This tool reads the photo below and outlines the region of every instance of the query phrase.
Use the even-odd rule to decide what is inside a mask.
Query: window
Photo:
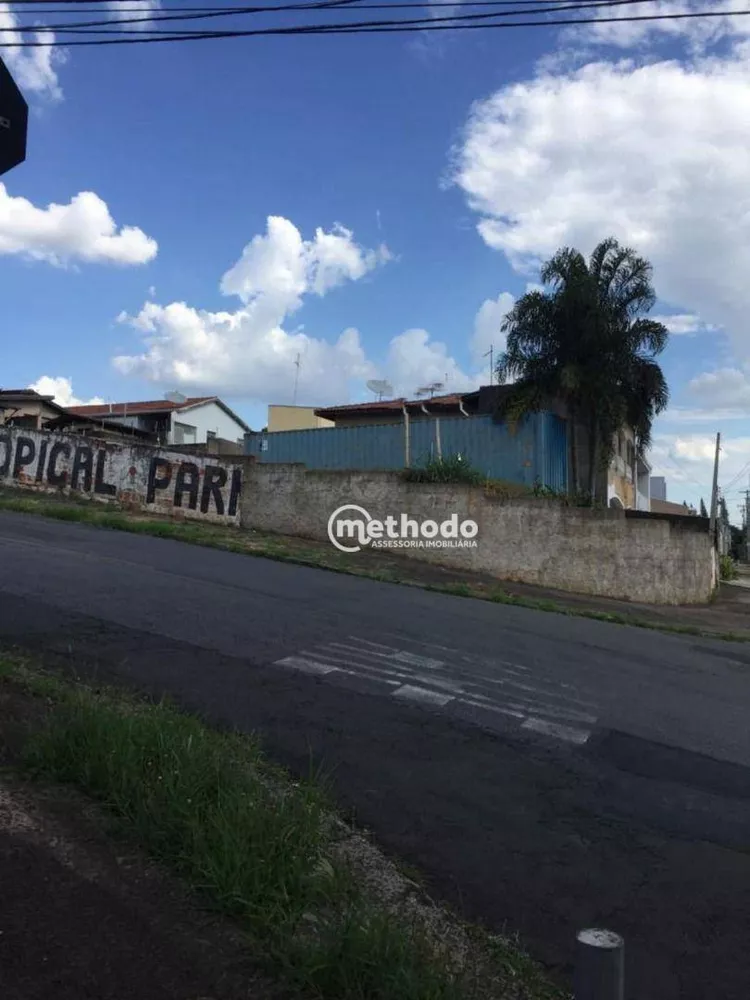
[[[182,444],[195,443],[196,439],[196,426],[175,422],[174,427],[174,444]]]

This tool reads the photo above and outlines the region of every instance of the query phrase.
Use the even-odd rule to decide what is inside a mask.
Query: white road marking
[[[274,665],[292,668],[307,673],[314,674],[325,675],[335,672],[339,669],[337,666],[297,656],[290,656],[280,660],[276,661]]]
[[[392,686],[399,686],[406,680],[410,679],[412,675],[398,671],[384,670],[378,666],[356,664],[349,660],[344,660],[345,666],[341,663],[337,662],[335,657],[327,654],[329,660],[334,659],[333,663],[318,660],[316,653],[306,650],[301,650],[302,657],[317,662],[322,662],[334,670],[354,676],[363,677]]]
[[[558,724],[534,717],[530,717],[521,724],[521,728],[527,730],[561,739],[578,745],[582,745],[586,743],[590,736],[590,731],[582,730]]]
[[[593,725],[597,720],[595,704],[578,696],[577,688],[548,675],[539,676],[524,666],[506,661],[471,656],[429,643],[413,644],[454,654],[450,658],[438,659],[379,642],[349,636],[346,641],[327,643],[277,661],[278,665],[321,676],[343,674],[380,684],[396,698],[441,709],[450,704],[469,706],[519,720],[522,729],[580,745],[586,743],[591,731],[578,725]]]
[[[443,707],[454,700],[452,696],[444,695],[421,687],[410,685],[404,685],[393,692],[393,696],[410,700],[434,706]]]
[[[519,719],[525,719],[525,713],[508,708],[504,706],[500,706],[487,700],[478,701],[472,698],[461,698],[459,702],[489,711],[510,716]]]
[[[377,651],[363,650],[358,647],[343,643],[332,642],[328,644],[328,648],[337,649],[350,653],[375,657],[416,667],[427,668],[437,668],[446,666],[445,662],[424,657],[402,650],[393,650],[387,653]]]

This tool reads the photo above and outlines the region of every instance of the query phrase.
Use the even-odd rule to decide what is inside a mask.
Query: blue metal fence
[[[550,412],[529,415],[514,426],[496,422],[488,415],[465,417],[442,417],[438,420],[442,456],[459,454],[488,477],[531,485],[537,480],[547,486],[561,490],[567,488],[567,430],[565,421]],[[403,468],[405,463],[405,426],[401,423],[299,430],[247,435],[246,452],[264,463],[302,463],[313,469],[367,470]],[[411,419],[410,424],[410,457],[412,466],[422,465],[437,454],[436,420],[432,419]]]

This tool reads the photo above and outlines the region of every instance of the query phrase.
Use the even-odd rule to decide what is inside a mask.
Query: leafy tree
[[[609,462],[615,433],[625,424],[634,429],[637,456],[641,456],[650,444],[653,417],[666,407],[669,395],[666,381],[656,358],[665,347],[669,335],[664,325],[645,316],[655,303],[651,263],[611,238],[599,243],[588,261],[575,249],[563,248],[541,267],[541,279],[546,289],[532,291],[519,298],[501,326],[508,343],[497,364],[497,381],[514,383],[500,405],[500,415],[513,419],[542,407],[551,397],[563,400],[572,423],[585,426],[589,444],[590,495],[595,498],[597,471]],[[573,488],[581,492],[577,443],[573,434],[571,454]]]
[[[704,518],[709,517],[708,512],[705,503],[702,497],[700,500],[700,516]]]
[[[722,523],[727,526],[730,524],[728,511],[725,498],[722,495],[719,499],[719,516]]]

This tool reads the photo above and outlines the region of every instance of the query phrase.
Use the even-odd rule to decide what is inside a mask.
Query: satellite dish
[[[368,389],[377,395],[379,402],[385,394],[387,396],[392,394],[393,388],[387,380],[372,379],[367,381],[366,385]]]
[[[445,387],[445,383],[437,381],[423,386],[416,390],[416,394],[418,397],[428,395],[432,398],[435,394],[435,393],[440,391]]]
[[[185,402],[187,398],[184,394],[176,390],[165,393],[165,399],[173,403],[177,404],[181,404]]]

